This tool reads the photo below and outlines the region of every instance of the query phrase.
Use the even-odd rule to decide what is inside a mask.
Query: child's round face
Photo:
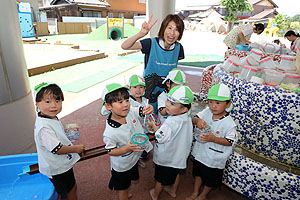
[[[176,42],[177,41],[180,34],[178,30],[174,21],[170,21],[166,28],[164,32],[164,38],[165,46],[169,47],[170,46]]]
[[[145,86],[139,85],[138,86],[134,86],[130,87],[130,91],[132,96],[136,98],[139,98],[144,95],[145,90]]]
[[[53,119],[55,119],[58,113],[59,114],[61,112],[62,108],[62,100],[56,100],[53,96],[49,94],[45,94],[40,102],[37,102],[36,105],[40,110],[42,114],[48,116]]]
[[[167,100],[166,105],[166,111],[168,115],[174,115],[174,116],[183,114],[184,113],[187,111],[187,108],[183,106],[179,103],[177,103]]]
[[[127,116],[130,109],[130,104],[129,99],[123,99],[118,101],[111,103],[113,104],[105,104],[106,109],[111,111],[112,113],[112,117],[114,117],[114,119],[119,118],[123,118]]]
[[[228,103],[225,101],[209,100],[208,101],[209,107],[212,112],[214,117],[220,118],[224,116],[226,114],[226,110],[224,110],[230,106],[230,103]]]

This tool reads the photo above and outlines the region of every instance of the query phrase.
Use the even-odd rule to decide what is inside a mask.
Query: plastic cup
[[[71,142],[76,141],[78,140],[79,136],[79,125],[76,123],[73,123],[65,125],[65,132],[68,138]]]
[[[137,144],[139,146],[143,149],[147,148],[146,147],[146,143],[149,139],[147,135],[142,133],[137,133],[133,135],[132,135],[131,139],[131,143],[133,144]]]

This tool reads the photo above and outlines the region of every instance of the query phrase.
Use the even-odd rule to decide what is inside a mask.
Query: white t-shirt
[[[248,24],[242,31],[242,32],[245,37],[252,34],[254,32],[253,27],[251,24]]]

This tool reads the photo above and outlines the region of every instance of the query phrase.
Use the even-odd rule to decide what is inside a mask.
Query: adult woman
[[[241,44],[251,44],[251,42],[249,40],[252,34],[252,33],[261,34],[264,30],[264,25],[260,23],[258,24],[254,24],[254,26],[253,26],[250,24],[243,24],[236,27],[228,33],[223,42],[224,42],[229,49],[234,49],[236,45]]]
[[[296,32],[289,30],[291,31],[285,32],[287,33],[283,36],[286,38],[290,41],[291,41],[291,44],[290,49],[295,52],[296,52],[297,48],[300,48],[300,35],[295,33]]]
[[[144,63],[144,75],[146,87],[145,95],[154,108],[154,111],[157,112],[157,98],[164,89],[162,82],[164,77],[166,77],[171,70],[177,67],[178,60],[183,59],[184,57],[184,51],[182,45],[178,42],[182,37],[184,29],[184,24],[181,18],[177,15],[168,14],[165,18],[162,23],[157,37],[138,40],[147,35],[150,30],[157,20],[155,20],[151,25],[152,14],[150,17],[148,22],[144,22],[139,33],[129,38],[121,45],[122,49],[127,50],[142,50],[142,53],[145,54]]]

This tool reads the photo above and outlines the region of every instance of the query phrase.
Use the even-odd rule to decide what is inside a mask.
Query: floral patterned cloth
[[[240,59],[246,57],[249,53],[249,51],[242,51],[231,49],[230,49],[226,51],[224,56],[224,60],[227,60],[230,56],[234,55],[239,57]],[[271,54],[263,53],[261,57],[261,59],[263,59],[267,57],[272,57],[273,59],[273,61],[275,61],[279,63],[280,63],[281,59],[281,55],[277,54]]]

